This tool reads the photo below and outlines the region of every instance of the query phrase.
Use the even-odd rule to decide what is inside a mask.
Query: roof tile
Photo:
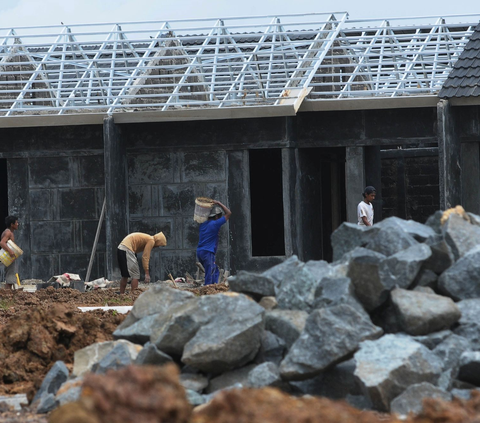
[[[459,97],[480,96],[480,22],[476,27],[465,47],[458,59],[439,93],[439,97],[444,98]]]

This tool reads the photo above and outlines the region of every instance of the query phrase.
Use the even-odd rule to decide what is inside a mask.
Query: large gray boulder
[[[239,385],[244,387],[248,386],[248,379],[250,371],[258,365],[252,364],[248,365],[240,368],[225,372],[222,374],[210,380],[209,384],[205,391],[205,393],[209,394],[217,391],[226,389],[233,386]]]
[[[180,382],[185,389],[193,390],[194,391],[200,393],[208,386],[209,382],[207,377],[200,373],[182,373],[180,376]]]
[[[164,318],[165,314],[155,314],[146,316],[138,320],[134,319],[132,324],[122,326],[121,323],[113,333],[113,337],[118,340],[121,339],[129,341],[136,344],[144,344],[150,341],[152,329],[158,326],[157,321]],[[128,316],[132,316],[131,312]]]
[[[356,224],[344,222],[331,234],[331,243],[333,250],[333,260],[334,262],[341,259],[343,255],[358,247],[362,247],[366,245],[372,236],[376,234],[380,229],[377,224],[371,227],[367,227]]]
[[[480,247],[472,250],[457,260],[451,267],[444,271],[438,280],[438,288],[441,293],[450,297],[456,301],[480,297]]]
[[[411,335],[424,335],[450,328],[455,323],[460,319],[461,313],[459,309],[453,301],[449,298],[434,294],[417,291],[410,291],[396,287],[391,294],[391,298],[401,329],[405,332]]]
[[[349,396],[364,396],[357,380],[354,375],[356,365],[354,358],[341,362],[336,365],[329,368],[313,378],[301,381],[291,381],[289,382],[293,389],[294,393],[298,393],[304,395],[309,395],[320,396],[338,400],[345,399]]]
[[[356,297],[355,294],[355,288],[350,278],[346,277],[326,277],[321,280],[316,289],[315,294],[315,300],[313,306],[314,309],[341,304],[348,304],[360,311],[364,311],[363,307]]]
[[[417,336],[413,336],[412,339],[426,346],[428,349],[433,350],[440,344],[454,333],[450,330],[443,330],[441,331],[435,332],[425,335]]]
[[[409,413],[418,414],[423,410],[423,400],[427,398],[435,398],[447,401],[452,401],[452,394],[427,382],[423,382],[421,383],[409,386],[406,390],[392,401],[390,409],[391,412],[401,415],[408,415]]]
[[[155,325],[150,330],[151,334],[150,341],[153,344],[160,350],[167,354],[174,356],[182,356],[185,344],[192,339],[200,328],[219,316],[226,312],[227,302],[224,295],[199,297],[171,308],[169,314],[158,315],[155,321]]]
[[[457,378],[462,381],[469,383],[476,386],[480,386],[480,351],[466,351],[460,356],[459,365],[459,369]]]
[[[236,275],[229,278],[229,286],[231,291],[247,294],[257,299],[267,296],[275,296],[275,284],[272,279],[264,275],[243,271],[239,271]]]
[[[37,412],[42,414],[53,410],[56,406],[55,396],[60,387],[65,383],[69,376],[69,372],[64,362],[62,361],[57,361],[52,367],[43,380],[41,385],[31,403],[37,406]]]
[[[139,353],[138,349],[130,347],[132,346],[125,342],[118,341],[110,351],[99,361],[93,365],[91,371],[99,374],[103,374],[110,370],[118,370],[129,365],[133,363],[137,357]]]
[[[153,285],[150,289],[139,296],[135,302],[130,314],[132,317],[126,320],[119,325],[118,329],[123,329],[134,323],[134,320],[139,320],[145,317],[157,314],[167,314],[172,307],[176,307],[180,304],[189,301],[195,297],[195,295],[187,291],[183,291],[160,285]]]
[[[455,258],[450,248],[443,235],[437,234],[424,241],[426,245],[430,246],[432,254],[430,258],[424,263],[424,268],[432,271],[436,274],[439,275],[451,266],[455,262]]]
[[[285,341],[278,336],[268,330],[265,330],[262,335],[260,348],[255,360],[256,363],[271,362],[277,365],[283,360],[286,349],[286,345]]]
[[[279,287],[281,283],[285,281],[292,280],[298,272],[304,265],[304,263],[298,259],[297,255],[293,255],[286,260],[279,264],[270,268],[262,273],[262,275],[274,281],[275,287]]]
[[[462,315],[459,321],[458,327],[454,329],[455,334],[468,339],[472,350],[479,351],[480,349],[480,298],[474,298],[460,301],[456,304],[460,310]]]
[[[379,266],[379,274],[380,280],[384,288],[383,296],[388,298],[388,292],[396,286],[403,288],[408,288],[415,279],[422,265],[432,255],[430,247],[424,244],[417,244],[390,256],[382,261]]]
[[[79,350],[74,353],[74,364],[72,374],[74,376],[80,376],[89,371],[91,371],[93,366],[100,361],[118,344],[124,344],[129,350],[133,361],[143,347],[125,340],[118,340],[116,341],[107,341],[93,344]]]
[[[436,291],[438,276],[434,271],[427,269],[423,266],[420,270],[411,286],[415,288],[430,288],[434,291]]]
[[[455,334],[450,334],[452,335],[448,337],[434,348],[433,351],[442,361],[443,370],[454,369],[454,374],[457,374],[461,355],[465,352],[471,350],[471,346],[470,342],[466,338],[459,336]]]
[[[392,228],[400,229],[412,237],[419,242],[424,242],[430,237],[436,234],[435,230],[429,226],[412,220],[405,220],[398,217],[393,216],[383,220],[375,225],[378,229],[385,230]]]
[[[458,324],[463,325],[473,323],[480,324],[480,298],[474,298],[470,299],[463,300],[458,302],[457,305],[461,313],[461,317]]]
[[[318,374],[330,366],[340,361],[356,350],[361,342],[367,339],[375,339],[382,335],[383,331],[379,328],[374,326],[366,313],[362,313],[347,304],[340,305],[318,309],[312,312],[308,318],[303,332],[288,352],[280,367],[282,378],[286,380],[299,380],[311,378]]]
[[[204,372],[217,374],[244,365],[253,359],[259,350],[264,327],[264,309],[245,295],[232,293],[203,296],[198,303],[199,313],[207,313],[221,310],[221,314],[215,314],[210,321],[198,329],[193,337],[185,344],[181,361]]]
[[[65,404],[70,402],[74,402],[80,399],[82,389],[83,377],[78,377],[80,378],[76,378],[68,380],[63,384],[57,392],[55,398],[55,402],[57,406],[61,406]]]
[[[386,257],[381,254],[364,248],[358,247],[348,254],[348,270],[347,275],[351,280],[355,288],[355,295],[367,311],[373,310],[382,304],[387,300],[389,291],[383,284],[379,275],[379,268],[380,264]]]
[[[480,351],[480,323],[468,323],[466,324],[462,324],[457,327],[452,331],[457,335],[466,338],[470,343],[472,351]]]
[[[138,354],[136,358],[134,363],[137,365],[156,365],[160,366],[173,361],[171,357],[163,352],[157,349],[155,345],[149,342],[142,347],[142,350]]]
[[[430,227],[436,232],[434,233],[441,234],[442,232],[442,227],[441,220],[443,215],[443,211],[438,209],[435,213],[430,216],[429,217],[426,222],[425,225]]]
[[[356,377],[358,378],[363,390],[378,411],[388,411],[392,400],[402,393],[408,386],[423,382],[428,382],[434,384],[438,381],[442,371],[442,363],[439,357],[422,345],[405,335],[386,335],[378,340],[372,341],[366,341],[360,344],[360,350],[354,354],[357,366],[355,372]]]
[[[417,244],[418,243],[412,236],[405,232],[403,228],[396,224],[392,224],[390,225],[384,225],[378,233],[372,237],[372,239],[366,244],[365,248],[375,251],[388,257]]]
[[[332,274],[332,270],[329,264],[325,261],[310,261],[302,265],[296,267],[297,272],[288,279],[283,279],[276,288],[276,298],[278,303],[278,307],[282,309],[293,310],[303,310],[308,312],[312,310],[315,297],[315,291],[321,279]]]
[[[267,362],[259,365],[254,368],[250,371],[248,375],[248,379],[247,383],[249,387],[255,388],[259,388],[267,386],[276,387],[282,388],[286,383],[281,380],[279,369],[277,365],[271,362]]]
[[[466,255],[471,250],[480,245],[480,227],[473,225],[457,213],[452,213],[446,222],[443,226],[443,234],[448,245],[449,245],[456,260]]]
[[[265,312],[265,329],[276,335],[285,342],[288,350],[298,338],[303,330],[307,319],[309,315],[307,312],[298,310],[286,310],[277,309]]]

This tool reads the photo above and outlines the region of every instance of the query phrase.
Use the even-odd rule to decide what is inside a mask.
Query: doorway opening
[[[321,260],[332,261],[333,251],[331,244],[331,234],[346,218],[345,162],[345,148],[303,148],[298,150],[298,159],[300,175],[299,184],[301,201],[300,208],[301,217],[302,245],[301,259],[305,261],[312,260]]]
[[[280,149],[258,149],[249,151],[249,162],[250,178],[251,222],[252,256],[285,256],[284,223],[283,196],[282,165],[282,154]]]

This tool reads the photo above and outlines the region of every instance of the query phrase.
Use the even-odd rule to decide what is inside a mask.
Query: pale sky
[[[199,0],[0,0],[0,28],[8,28],[26,26],[69,24],[108,22],[157,21],[198,18],[225,18],[230,17],[322,12],[348,12],[350,19],[405,17],[475,14],[480,14],[480,2],[476,0],[464,0],[460,1],[446,0],[326,0],[217,0],[203,1]]]

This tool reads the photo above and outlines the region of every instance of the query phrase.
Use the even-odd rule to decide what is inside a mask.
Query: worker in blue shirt
[[[219,231],[221,227],[230,217],[232,213],[228,208],[219,201],[213,200],[214,205],[211,210],[208,220],[201,224],[199,228],[199,241],[197,249],[197,255],[198,259],[203,266],[205,271],[205,285],[210,285],[218,282],[219,273],[219,269],[215,262],[215,256],[217,249]],[[222,209],[225,214],[223,216]]]

